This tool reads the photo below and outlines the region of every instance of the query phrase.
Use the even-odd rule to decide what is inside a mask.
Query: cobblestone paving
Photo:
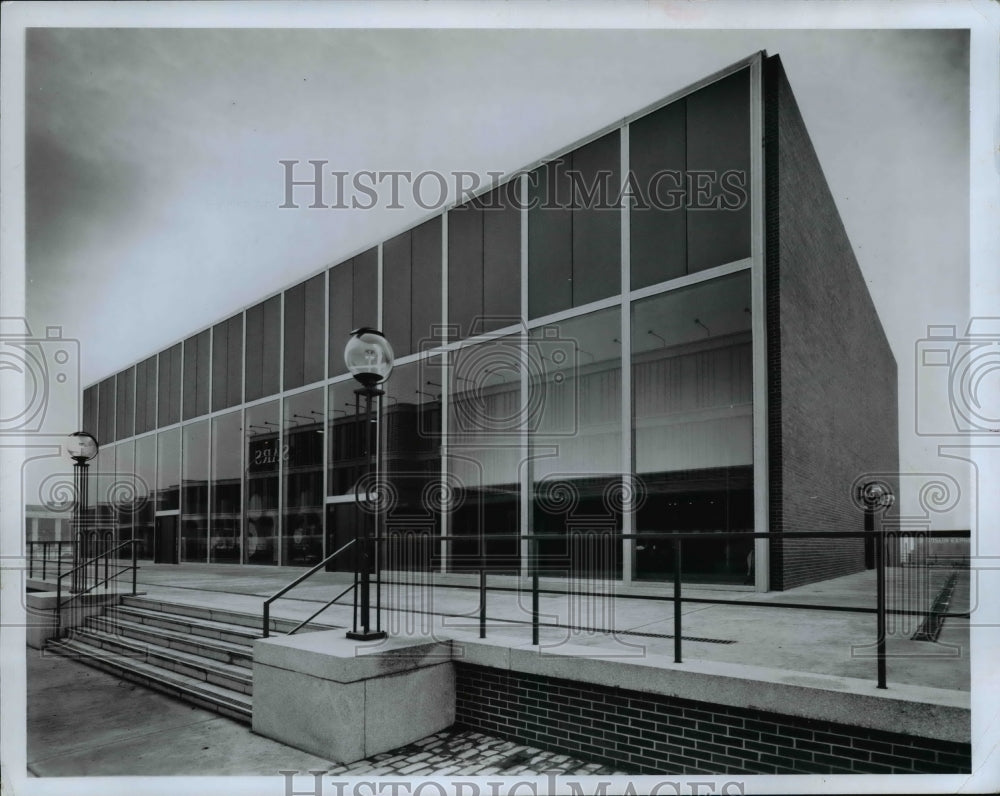
[[[328,774],[349,776],[360,775],[388,776],[411,775],[415,777],[453,775],[458,776],[570,774],[585,776],[590,775],[625,775],[626,773],[604,765],[490,736],[470,730],[448,729],[404,747],[347,765],[337,766],[329,770]]]

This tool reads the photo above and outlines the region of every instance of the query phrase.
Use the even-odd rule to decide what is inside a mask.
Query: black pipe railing
[[[69,570],[59,575],[56,580],[57,591],[56,608],[56,638],[62,637],[62,608],[82,596],[90,592],[99,586],[109,583],[128,571],[132,572],[131,593],[133,597],[137,592],[137,572],[138,568],[136,551],[137,539],[128,539],[113,547],[103,551],[93,558],[86,560]],[[78,581],[78,587],[63,602],[62,595],[62,578],[80,573],[86,574],[87,568],[94,564],[95,582],[88,586]],[[131,546],[131,564],[111,573],[107,563],[112,554],[126,547]],[[100,562],[103,558],[105,575],[104,579],[99,579],[100,569]]]
[[[926,615],[924,610],[889,608],[886,604],[886,582],[887,555],[884,549],[887,533],[893,533],[893,538],[909,537],[970,539],[970,531],[910,531],[893,529],[889,532],[885,530],[838,532],[831,531],[763,532],[663,532],[617,533],[611,535],[615,541],[629,539],[646,540],[663,539],[671,542],[673,550],[673,595],[629,595],[629,599],[661,600],[674,602],[673,633],[675,662],[682,663],[682,603],[721,604],[799,610],[838,611],[876,615],[876,651],[878,688],[886,688],[886,615]],[[865,539],[875,536],[876,597],[874,606],[853,606],[756,600],[739,600],[684,596],[682,592],[682,545],[687,540],[811,539],[826,538],[841,539]],[[532,645],[539,646],[539,596],[544,593],[607,597],[607,593],[574,589],[567,581],[567,589],[540,588],[540,568],[539,542],[546,540],[569,541],[571,536],[586,535],[578,530],[568,534],[551,533],[529,534],[521,537],[528,545],[527,573],[530,581]],[[374,537],[376,550],[403,536],[421,537],[430,548],[430,543],[484,541],[489,538],[512,539],[511,534],[445,535],[401,530]],[[478,619],[480,639],[486,637],[487,570],[480,555],[479,580],[476,586],[456,585],[449,588],[475,588],[479,590]],[[381,571],[386,555],[377,556],[376,598],[380,606],[380,585],[400,582],[383,579]],[[969,612],[940,613],[941,618],[969,618]],[[493,585],[492,590],[523,592],[523,588]]]
[[[36,567],[36,561],[41,561],[41,580],[47,580],[48,562],[55,560],[57,578],[62,572],[62,565],[64,557],[63,549],[69,549],[69,560],[72,561],[73,551],[75,542],[71,540],[41,540],[27,542],[28,552],[28,558],[29,578],[33,578]],[[51,555],[54,548],[55,556]],[[41,555],[36,554],[41,549]]]
[[[326,566],[332,560],[353,545],[356,540],[352,539],[340,548],[329,555],[317,564],[266,599],[263,605],[263,638],[269,637],[270,613],[270,607],[273,602]],[[291,635],[314,619],[320,613],[328,608],[349,591],[353,591],[355,596],[355,618],[357,614],[357,595],[358,577],[357,568],[355,566],[354,583],[331,600],[307,619],[300,623],[288,633]]]

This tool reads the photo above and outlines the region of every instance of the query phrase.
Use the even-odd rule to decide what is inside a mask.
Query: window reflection
[[[141,541],[136,551],[139,558],[148,559],[153,558],[153,533],[156,492],[155,487],[155,478],[157,455],[157,438],[155,433],[136,439],[135,466],[135,482],[138,507],[135,516],[135,525],[134,536]]]
[[[449,535],[469,537],[448,545],[450,571],[470,571],[485,565],[491,572],[518,574],[520,569],[519,518],[519,465],[522,459],[520,436],[525,414],[521,409],[521,337],[509,337],[459,349],[451,354],[450,367],[448,454],[446,485],[451,497],[449,520]]]
[[[209,424],[206,419],[183,427],[183,434],[181,544],[181,561],[207,561],[208,511],[208,478]]]
[[[213,418],[212,425],[211,535],[210,560],[214,563],[239,563],[241,556],[241,534],[240,527],[242,484],[241,451],[242,441],[241,412],[237,411]]]
[[[258,564],[277,564],[279,473],[280,461],[284,454],[279,437],[279,407],[277,401],[246,408],[244,433],[246,442],[246,502],[245,563]]]
[[[179,508],[180,460],[180,428],[175,428],[158,434],[157,457],[157,494],[156,505],[157,511],[175,510]]]
[[[318,389],[285,398],[284,407],[283,429],[284,437],[284,512],[283,535],[285,552],[284,563],[291,566],[305,566],[317,563],[322,559],[324,494],[323,490],[324,408],[323,389]]]
[[[643,484],[643,500],[636,513],[636,531],[752,531],[753,525],[752,420],[752,369],[749,271],[651,298],[632,305],[633,430],[636,471]],[[684,542],[682,564],[686,579],[736,583],[750,580],[752,538],[745,541]],[[635,578],[660,580],[673,571],[672,548],[665,541],[636,541]]]
[[[530,438],[534,472],[533,516],[535,532],[564,537],[539,541],[540,568],[544,574],[621,577],[620,547],[622,466],[621,455],[621,374],[620,309],[616,307],[533,331],[528,352],[530,413],[526,421],[538,431]]]

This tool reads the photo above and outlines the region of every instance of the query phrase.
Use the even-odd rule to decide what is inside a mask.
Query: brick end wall
[[[969,773],[971,766],[971,745],[921,738],[741,708],[736,708],[463,663],[456,661],[457,725],[545,749],[587,758],[635,774],[754,774]]]
[[[864,473],[895,473],[898,469],[897,366],[778,56],[765,62],[764,104],[766,205],[765,212],[768,321],[770,466],[772,506],[769,519],[771,531],[864,531],[864,517],[851,496],[851,484]],[[825,543],[801,540],[772,541],[772,588],[784,589],[860,571],[865,567],[863,539]]]

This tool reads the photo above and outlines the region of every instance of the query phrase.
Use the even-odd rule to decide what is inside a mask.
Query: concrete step
[[[86,643],[82,637],[50,641],[46,648],[140,685],[154,689],[248,724],[252,721],[252,697],[182,673],[161,668],[140,659],[127,657],[104,650]]]
[[[254,639],[261,637],[262,633],[260,629],[252,629],[248,626],[213,620],[189,614],[167,612],[165,608],[136,606],[130,603],[117,606],[114,610],[115,618],[170,631],[247,646],[251,646]]]
[[[87,618],[86,626],[105,633],[144,643],[151,643],[192,654],[223,663],[235,665],[248,669],[252,668],[252,646],[248,643],[236,643],[129,620],[118,614],[117,610],[111,609],[104,615]]]
[[[244,667],[228,664],[154,643],[132,640],[91,628],[84,627],[74,629],[71,638],[112,654],[135,660],[141,660],[158,668],[180,673],[189,677],[248,695],[252,694],[252,673]]]
[[[139,608],[149,611],[154,611],[230,625],[237,625],[254,631],[254,638],[263,636],[262,621],[263,598],[260,601],[260,608],[256,613],[231,610],[184,603],[161,600],[153,597],[125,595],[122,599],[123,606]],[[276,618],[272,616],[270,620],[270,632],[286,633],[298,626],[299,620]],[[297,632],[311,632],[334,629],[340,629],[344,626],[313,621]],[[342,608],[350,605],[339,604]]]

